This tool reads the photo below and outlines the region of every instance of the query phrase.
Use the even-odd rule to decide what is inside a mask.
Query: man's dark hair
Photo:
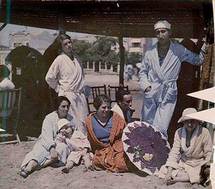
[[[122,102],[123,101],[123,97],[126,95],[130,95],[130,91],[126,90],[122,89],[124,88],[119,88],[116,93],[115,97],[117,102]]]

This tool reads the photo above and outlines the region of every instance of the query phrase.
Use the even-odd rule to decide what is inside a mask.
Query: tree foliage
[[[126,58],[127,56],[126,64],[132,64],[134,67],[137,63],[141,62],[142,58],[142,55],[139,53],[133,52],[129,52],[131,53],[125,53],[127,54]]]
[[[97,37],[95,42],[91,43],[84,41],[75,40],[73,44],[73,49],[75,53],[76,54],[77,54],[82,62],[88,62],[86,61],[93,62],[105,62],[113,65],[118,63],[119,61],[119,56],[117,52],[116,53],[117,39],[109,37]]]
[[[73,43],[73,49],[74,53],[78,56],[81,61],[81,62],[85,62],[90,61],[91,55],[90,49],[92,44],[86,41],[80,40],[74,40]]]

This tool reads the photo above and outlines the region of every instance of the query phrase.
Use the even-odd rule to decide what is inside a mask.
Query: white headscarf
[[[171,30],[169,29],[171,29],[171,25],[168,21],[164,20],[159,20],[161,21],[156,22],[154,26],[154,30],[160,29],[163,28]]]

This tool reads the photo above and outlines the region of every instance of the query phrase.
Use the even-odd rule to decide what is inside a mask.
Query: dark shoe
[[[176,181],[171,179],[172,180],[168,180],[166,183],[166,185],[172,185],[176,183]]]
[[[62,167],[66,165],[62,162],[60,160],[59,162],[55,162],[51,164],[51,167],[56,168]]]
[[[92,165],[90,166],[85,166],[83,170],[85,172],[90,171],[88,170],[93,171],[95,170],[93,166]]]
[[[24,177],[22,178],[27,178],[29,174],[30,173],[24,170],[21,170],[20,172],[20,176]]]
[[[67,168],[63,168],[61,171],[64,173],[68,174],[69,173],[69,169]]]

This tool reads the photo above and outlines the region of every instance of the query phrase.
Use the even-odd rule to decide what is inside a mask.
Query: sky
[[[8,24],[8,25],[5,26],[0,32],[0,44],[5,46],[9,46],[9,34],[11,33],[15,33],[19,31],[25,31],[26,29],[31,33],[34,35],[37,35],[43,31],[46,30],[50,33],[56,33],[56,31],[54,30],[50,30],[39,28],[28,27],[24,26]]]
[[[7,24],[0,32],[0,45],[9,46],[9,34],[11,33],[15,33],[21,31],[26,31],[26,28],[28,32],[34,35],[37,35],[44,31],[48,31],[51,34],[58,33],[58,31],[57,30],[53,30],[41,28],[29,27],[19,25]],[[92,36],[93,37],[94,35],[80,33],[74,32],[66,32],[74,39],[88,36]],[[0,27],[2,24],[3,23],[0,23]]]

